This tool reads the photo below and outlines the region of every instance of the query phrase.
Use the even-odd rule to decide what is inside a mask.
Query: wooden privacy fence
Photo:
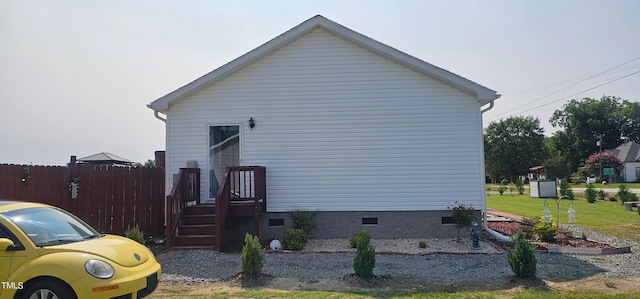
[[[164,235],[164,169],[160,167],[132,167],[97,165],[76,165],[70,162],[70,166],[40,166],[0,164],[0,200],[14,200],[45,203],[62,208],[78,216],[101,232],[123,235],[127,229],[137,226],[148,236],[154,237]]]

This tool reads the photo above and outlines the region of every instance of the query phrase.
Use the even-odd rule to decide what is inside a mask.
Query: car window
[[[81,241],[99,234],[93,228],[87,225],[76,217],[64,211],[54,208],[42,207],[30,208],[11,211],[3,213],[3,215],[21,229],[33,242],[37,246],[49,246]]]

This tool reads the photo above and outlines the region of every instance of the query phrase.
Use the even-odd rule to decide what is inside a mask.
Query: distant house
[[[129,166],[133,165],[134,162],[125,158],[110,153],[102,152],[96,154],[81,158],[77,159],[77,164],[106,165]]]
[[[640,178],[640,144],[633,142],[628,142],[621,145],[614,149],[605,151],[614,155],[623,162],[623,170],[622,174],[624,182],[637,182]]]
[[[319,210],[318,227],[313,233],[316,238],[346,237],[365,228],[374,238],[422,237],[455,235],[448,208],[459,202],[485,212],[484,169],[482,115],[499,96],[495,91],[390,47],[320,16],[315,16],[242,56],[149,104],[159,118],[166,122],[166,174],[168,195],[179,170],[188,166],[201,168],[200,203],[212,203],[226,166],[257,165],[266,167],[267,208],[260,220],[261,237],[280,238],[289,221],[286,211],[294,208],[312,211]]]

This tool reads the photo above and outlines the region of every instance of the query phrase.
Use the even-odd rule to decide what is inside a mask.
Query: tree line
[[[600,99],[584,98],[579,100],[572,99],[559,110],[555,110],[549,121],[553,127],[559,129],[549,137],[545,136],[539,118],[531,116],[514,116],[489,124],[484,130],[484,148],[486,173],[488,177],[495,181],[507,180],[514,181],[521,176],[525,176],[530,172],[529,168],[540,165],[545,166],[548,179],[561,178],[570,178],[574,176],[600,176],[601,167],[611,167],[619,171],[622,165],[618,159],[602,152],[606,149],[612,149],[629,141],[640,143],[640,103],[611,96],[604,96]]]

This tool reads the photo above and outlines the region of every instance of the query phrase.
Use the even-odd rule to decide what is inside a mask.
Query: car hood
[[[130,239],[113,235],[105,235],[98,238],[82,241],[62,245],[52,246],[47,246],[37,249],[42,254],[47,254],[59,252],[76,252],[96,255],[125,267],[133,267],[144,263],[150,258],[150,253],[148,249],[136,242]]]

